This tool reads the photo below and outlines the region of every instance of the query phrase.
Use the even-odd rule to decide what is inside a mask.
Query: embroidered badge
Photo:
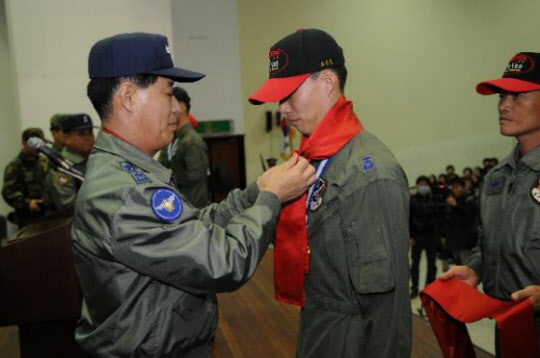
[[[176,220],[183,213],[183,208],[181,200],[176,193],[169,189],[162,188],[155,191],[152,195],[150,202],[152,209],[153,213],[161,220],[170,222]]]
[[[139,184],[147,182],[151,181],[150,180],[146,175],[141,172],[133,165],[129,163],[125,162],[121,164],[122,168],[122,169],[131,174],[136,182]]]
[[[540,204],[540,178],[538,178],[533,185],[530,191],[531,196],[533,200],[536,204]]]
[[[489,181],[487,189],[487,195],[497,195],[502,193],[504,186],[506,178],[504,177],[500,177],[498,178],[494,178]]]
[[[315,212],[319,209],[323,202],[324,194],[326,190],[327,186],[327,182],[324,178],[320,178],[317,182],[317,183],[313,191],[313,193],[309,204],[309,208],[311,212]]]
[[[367,156],[362,159],[363,165],[363,169],[366,171],[368,171],[374,168],[374,164],[372,160],[371,156]]]
[[[69,179],[68,175],[61,173],[54,175],[54,181],[56,185],[61,186],[68,184],[69,180]]]

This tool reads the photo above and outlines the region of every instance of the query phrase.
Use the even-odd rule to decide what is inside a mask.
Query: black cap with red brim
[[[301,29],[287,36],[272,46],[269,52],[269,79],[254,93],[250,96],[249,101],[253,104],[261,104],[267,102],[278,102],[288,97],[313,73],[321,71],[327,68],[332,68],[340,66],[345,62],[342,49],[332,37],[324,31],[316,29]]]
[[[502,78],[481,82],[476,86],[476,90],[479,94],[488,95],[503,92],[511,92],[515,93],[522,92],[528,92],[540,90],[540,53],[528,52],[522,52],[513,56],[507,66]]]

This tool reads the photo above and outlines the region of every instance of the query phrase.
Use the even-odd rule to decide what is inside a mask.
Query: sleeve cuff
[[[260,192],[258,186],[256,182],[251,182],[246,189],[247,197],[249,203],[252,204],[256,201]]]
[[[281,203],[276,195],[268,191],[262,191],[264,192],[260,192],[255,202],[255,205],[262,205],[270,207],[274,214],[278,215],[281,208]]]

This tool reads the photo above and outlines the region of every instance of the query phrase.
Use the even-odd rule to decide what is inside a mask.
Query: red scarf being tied
[[[306,208],[307,192],[298,199],[285,205],[281,211],[277,225],[274,253],[274,275],[276,299],[285,302],[301,306],[304,306],[304,275],[309,272],[308,238],[306,224]],[[300,148],[297,152],[310,161],[329,158],[337,152],[358,133],[363,129],[353,110],[352,102],[346,100],[342,95],[336,103],[309,137],[303,137]]]

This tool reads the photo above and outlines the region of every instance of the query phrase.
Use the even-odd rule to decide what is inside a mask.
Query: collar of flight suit
[[[142,151],[116,136],[100,131],[95,141],[94,148],[114,155],[122,158],[126,161],[147,172],[150,173],[159,180],[166,183],[170,183],[171,176],[171,172],[155,160]]]
[[[540,171],[540,145],[536,147],[530,152],[526,156],[521,157],[518,145],[516,145],[510,154],[491,170],[496,171],[507,165],[513,169],[517,168],[520,161],[521,161],[534,171]]]

